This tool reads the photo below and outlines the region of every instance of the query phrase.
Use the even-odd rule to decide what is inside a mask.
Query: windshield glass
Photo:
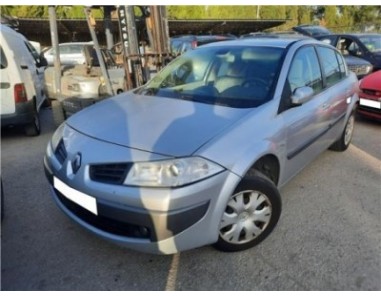
[[[284,48],[228,46],[224,46],[202,47],[184,54],[173,61],[143,87],[137,90],[139,94],[159,96],[185,100],[190,100],[210,104],[217,104],[240,108],[247,108],[259,106],[271,99],[274,86],[277,79]]]
[[[374,52],[381,52],[381,35],[370,35],[368,36],[360,36],[359,38],[362,43],[366,46],[369,51]]]

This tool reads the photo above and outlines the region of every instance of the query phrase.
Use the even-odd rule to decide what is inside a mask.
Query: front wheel
[[[340,137],[329,149],[334,151],[338,151],[341,152],[346,150],[349,146],[351,142],[353,136],[355,117],[353,113],[350,116]]]
[[[217,243],[214,245],[217,249],[228,252],[232,252],[244,250],[253,247],[265,239],[272,231],[275,227],[279,219],[281,211],[281,198],[278,190],[273,182],[259,172],[255,172],[254,176],[247,176],[241,181],[230,198],[227,204],[220,223],[219,230],[219,237]]]

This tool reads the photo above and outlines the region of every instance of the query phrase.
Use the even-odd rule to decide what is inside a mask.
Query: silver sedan
[[[48,145],[44,162],[53,198],[65,214],[89,231],[106,239],[139,251],[163,254],[169,254],[209,244],[223,251],[237,251],[251,248],[267,237],[275,227],[281,214],[280,188],[318,155],[328,148],[342,152],[350,145],[354,122],[353,114],[358,98],[358,82],[356,76],[348,70],[342,55],[333,47],[315,40],[297,39],[264,39],[220,42],[200,47],[181,56],[172,62],[143,87],[105,100],[72,116],[58,128]]]

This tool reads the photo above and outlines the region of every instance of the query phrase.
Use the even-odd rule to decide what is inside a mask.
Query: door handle
[[[327,103],[324,103],[321,107],[322,110],[326,110],[330,108],[331,105]]]

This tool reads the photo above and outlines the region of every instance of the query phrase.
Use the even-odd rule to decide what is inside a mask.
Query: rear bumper
[[[16,110],[14,113],[10,114],[1,114],[1,125],[2,127],[6,126],[15,125],[24,125],[33,122],[34,120],[35,111],[34,104],[33,100],[30,100],[30,101],[23,103],[16,104]]]

